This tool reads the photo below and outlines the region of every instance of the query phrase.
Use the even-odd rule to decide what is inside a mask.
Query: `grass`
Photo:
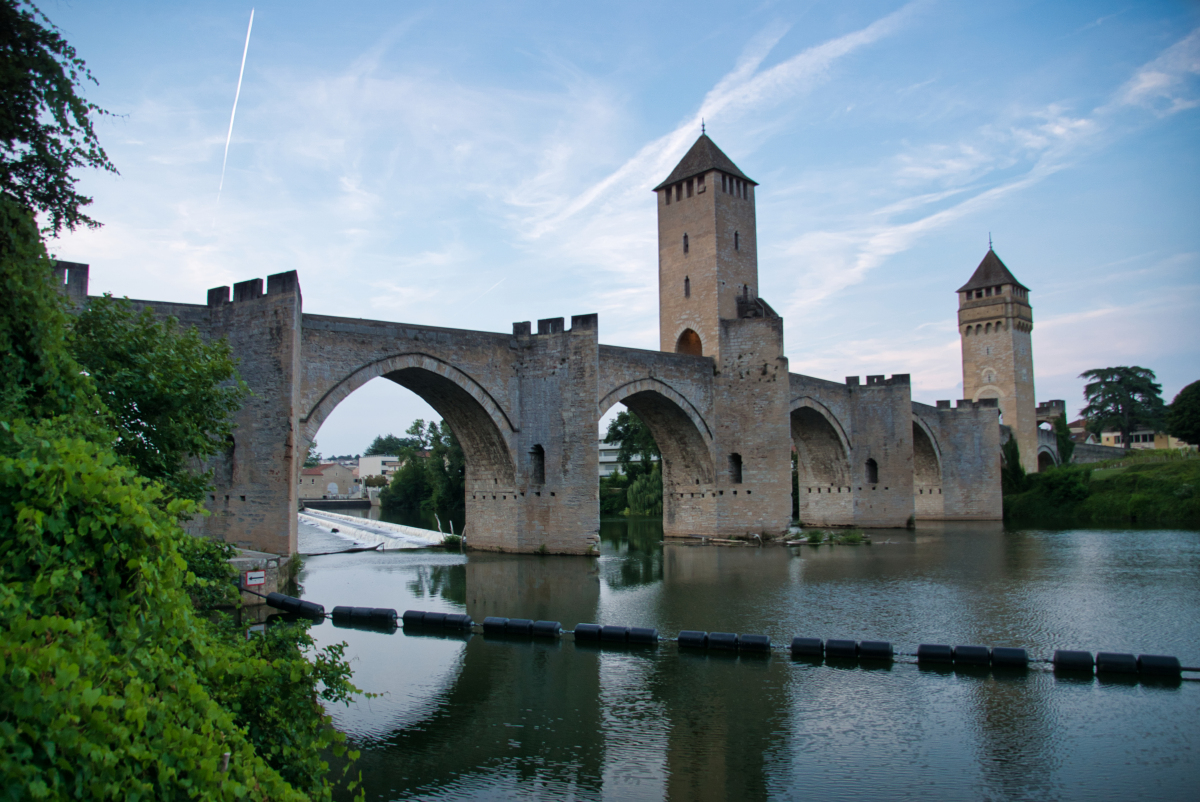
[[[1021,523],[1059,525],[1117,525],[1124,524],[1190,526],[1200,526],[1200,459],[1182,457],[1149,458],[1140,456],[1102,464],[1094,470],[1089,466],[1066,466],[1030,476],[1025,492],[1004,496],[1005,519]]]
[[[832,530],[828,531],[815,529],[806,531],[804,538],[809,545],[819,545],[826,542],[838,545],[851,545],[870,544],[869,540],[861,529],[853,529],[841,531]]]

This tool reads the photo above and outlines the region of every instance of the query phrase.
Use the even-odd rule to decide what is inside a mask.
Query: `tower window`
[[[878,484],[878,465],[874,459],[868,459],[865,466],[866,470],[866,480],[867,484]]]
[[[739,233],[735,231],[735,235],[734,240],[735,251],[740,249],[740,237]]]
[[[741,484],[743,479],[742,473],[742,458],[740,454],[732,452],[729,456],[729,463],[731,482],[735,484]]]
[[[690,277],[685,277],[684,288],[684,292],[685,298],[690,298]]]
[[[722,187],[722,191],[728,194],[729,190],[728,185],[728,176],[722,173],[721,177]]]
[[[686,255],[689,251],[689,239],[686,233],[683,236],[683,251]]]
[[[701,175],[696,179],[697,183],[697,194],[704,193],[706,190],[706,179],[705,175]]]
[[[675,185],[675,200],[678,201],[682,199],[682,183],[680,183]]]
[[[991,331],[992,327],[990,322],[985,325],[985,333],[991,333]]]
[[[669,186],[664,193],[665,201],[665,205],[671,205],[671,200],[672,190]]]
[[[693,197],[693,193],[694,185],[693,179],[688,179],[686,182],[686,196],[689,198]]]

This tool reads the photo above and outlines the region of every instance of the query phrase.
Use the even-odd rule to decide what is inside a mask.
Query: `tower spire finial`
[[[992,237],[990,230],[989,233],[989,251],[993,250]]]
[[[706,135],[705,122],[704,118],[702,118],[702,119],[702,135]]]

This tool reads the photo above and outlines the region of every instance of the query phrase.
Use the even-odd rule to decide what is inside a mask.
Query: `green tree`
[[[625,514],[643,516],[661,516],[663,511],[663,490],[660,464],[655,463],[650,471],[633,481],[627,492],[628,508]]]
[[[1010,438],[1002,445],[1002,467],[1001,471],[1002,491],[1003,495],[1009,495],[1023,492],[1027,487],[1027,478],[1026,473],[1021,463],[1019,446],[1015,436]]]
[[[238,376],[228,343],[223,339],[206,343],[195,327],[181,329],[176,318],[157,319],[149,308],[136,313],[127,300],[106,296],[92,299],[74,320],[72,350],[78,363],[90,374],[111,417],[109,424],[118,436],[112,447],[144,477],[160,482],[172,496],[200,501],[210,485],[212,471],[198,472],[190,467],[228,449],[234,429],[232,417],[249,392]]]
[[[80,224],[93,228],[100,225],[81,211],[93,201],[75,190],[77,180],[70,171],[78,167],[94,167],[115,173],[94,132],[92,116],[107,114],[76,92],[84,80],[96,83],[89,70],[53,24],[33,4],[22,0],[0,0],[0,125],[0,190],[23,208],[47,215],[46,230],[57,235],[64,227],[73,231]]]
[[[442,521],[463,520],[465,516],[465,455],[458,441],[448,425],[443,420],[440,428],[431,422],[427,430],[430,441],[430,455],[426,463],[430,494],[424,506],[427,511],[437,514]]]
[[[1166,420],[1168,433],[1184,442],[1194,445],[1200,445],[1200,381],[1196,381],[1183,388],[1176,396],[1167,411]]]
[[[1066,465],[1070,463],[1075,449],[1075,443],[1072,439],[1070,429],[1065,415],[1056,418],[1054,422],[1054,430],[1060,465]]]
[[[423,439],[411,436],[400,437],[390,434],[377,436],[364,453],[365,456],[381,455],[388,456],[397,456],[412,450],[423,450],[425,446]],[[423,424],[422,420],[417,422]]]
[[[632,411],[621,411],[609,424],[605,439],[606,443],[619,445],[618,460],[622,472],[634,480],[639,476],[650,472],[654,460],[660,458],[660,452],[648,426]]]
[[[1161,396],[1161,385],[1155,382],[1155,372],[1134,365],[1133,367],[1114,367],[1090,370],[1080,374],[1080,378],[1089,380],[1084,389],[1084,396],[1087,403],[1080,414],[1088,420],[1088,429],[1097,435],[1106,428],[1121,432],[1123,448],[1131,448],[1131,433],[1139,424],[1158,430],[1163,426],[1164,406]]]
[[[308,468],[316,467],[320,465],[323,459],[321,454],[318,449],[318,443],[314,439],[308,446],[306,453],[303,467]]]

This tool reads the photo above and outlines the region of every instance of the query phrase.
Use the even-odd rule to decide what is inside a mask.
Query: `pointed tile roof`
[[[747,177],[715,144],[706,134],[702,134],[665,180],[652,191],[657,191],[665,187],[686,179],[715,169],[740,178],[754,185],[758,183]]]
[[[1029,290],[1016,279],[991,248],[989,250],[967,283],[958,289],[959,292],[1007,284],[1013,284],[1027,291]]]

